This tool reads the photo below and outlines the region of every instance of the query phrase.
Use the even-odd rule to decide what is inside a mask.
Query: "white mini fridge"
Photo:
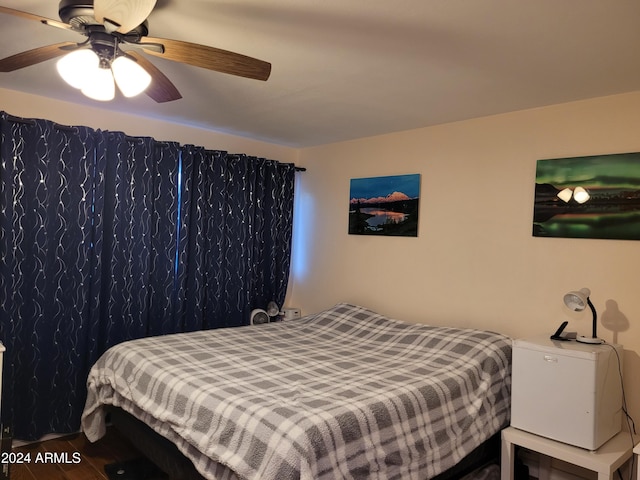
[[[516,428],[572,445],[591,450],[597,449],[621,430],[622,422],[622,346],[609,344],[597,345],[585,344],[574,341],[552,341],[547,335],[531,339],[514,340],[512,355],[512,388],[511,425]]]

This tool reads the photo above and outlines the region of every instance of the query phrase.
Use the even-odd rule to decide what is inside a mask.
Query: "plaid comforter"
[[[88,377],[88,397],[82,420],[83,430],[92,442],[105,434],[103,405],[115,405],[123,408],[175,443],[207,479],[232,478],[263,480],[310,479],[427,479],[451,467],[509,422],[511,340],[505,336],[480,330],[447,328],[405,323],[389,319],[361,307],[342,303],[324,312],[292,321],[154,337],[126,342],[109,349],[97,362]]]

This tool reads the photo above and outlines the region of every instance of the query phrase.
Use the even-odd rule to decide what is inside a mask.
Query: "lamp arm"
[[[595,308],[590,299],[590,298],[587,297],[587,303],[591,310],[593,315],[592,338],[597,338],[597,331],[596,333],[597,327],[597,314]]]

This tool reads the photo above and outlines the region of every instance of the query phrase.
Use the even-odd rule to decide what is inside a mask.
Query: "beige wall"
[[[625,388],[635,421],[640,421],[640,288],[640,242],[580,239],[534,238],[531,233],[536,159],[640,151],[640,92],[478,119],[303,150],[299,163],[309,170],[300,176],[294,238],[292,289],[287,304],[302,308],[303,313],[313,313],[341,301],[357,303],[393,317],[409,321],[491,329],[518,338],[553,332],[562,321],[569,320],[568,332],[590,333],[590,314],[576,315],[563,308],[562,295],[568,291],[588,286],[600,317],[599,337],[625,345]],[[347,234],[350,178],[412,173],[422,174],[418,238],[366,237]]]
[[[292,273],[287,303],[311,314],[343,300],[360,304],[391,316],[409,321],[493,329],[519,338],[553,331],[562,320],[570,320],[569,330],[589,333],[588,315],[572,315],[562,306],[562,295],[569,290],[588,286],[600,315],[609,327],[600,326],[599,336],[625,345],[625,384],[632,415],[640,420],[640,382],[631,375],[640,368],[640,297],[639,293],[640,247],[639,242],[532,238],[531,233],[533,192],[536,159],[621,152],[640,151],[640,93],[597,99],[307,149],[302,151],[234,136],[67,103],[0,89],[0,109],[17,116],[44,118],[68,125],[78,124],[185,143],[295,162],[309,169],[299,175]],[[347,235],[347,212],[350,178],[418,172],[422,175],[419,238],[374,238]]]
[[[101,107],[99,102],[95,102],[95,107],[74,104],[0,88],[0,110],[15,116],[46,119],[65,125],[82,125],[105,130],[122,131],[132,136],[151,136],[162,141],[176,141],[183,144],[191,144],[205,147],[210,149],[223,150],[233,153],[241,153],[268,158],[285,162],[295,162],[297,158],[297,150],[290,148],[240,137],[158,120],[113,112]]]

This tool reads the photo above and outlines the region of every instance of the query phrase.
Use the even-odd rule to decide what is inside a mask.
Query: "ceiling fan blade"
[[[181,95],[173,83],[151,62],[144,57],[144,56],[132,51],[128,51],[127,55],[131,57],[151,75],[152,79],[151,83],[144,92],[155,101],[159,103],[163,103],[180,99]]]
[[[73,29],[71,25],[55,20],[33,14],[9,8],[0,6],[0,13],[12,15],[26,19],[30,20],[34,20],[47,25],[63,29],[71,30]]]
[[[97,21],[104,23],[107,31],[116,31],[125,34],[131,31],[146,20],[156,4],[156,0],[93,0],[94,15]]]
[[[69,41],[40,47],[13,55],[0,60],[0,72],[10,72],[61,56],[69,52],[70,47],[75,47],[78,45]]]
[[[149,37],[141,37],[139,44],[146,53],[174,61],[229,74],[264,81],[268,79],[271,71],[271,64],[267,62],[240,54],[212,47],[177,40]],[[164,53],[145,48],[144,42],[149,42],[153,44],[162,44],[164,48]]]

